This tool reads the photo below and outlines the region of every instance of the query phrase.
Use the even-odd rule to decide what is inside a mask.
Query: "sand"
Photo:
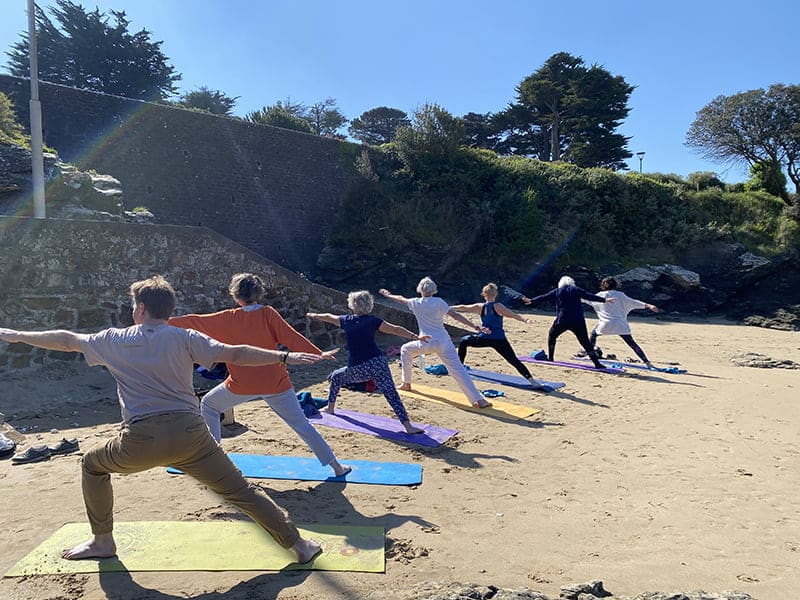
[[[328,428],[320,429],[340,458],[420,463],[425,471],[422,485],[411,487],[261,480],[261,484],[297,522],[383,526],[386,530],[387,561],[385,574],[310,572],[199,572],[48,576],[0,579],[0,597],[5,599],[52,598],[227,598],[275,597],[284,599],[365,598],[373,591],[404,588],[421,581],[474,582],[508,588],[529,588],[558,598],[559,586],[600,578],[612,594],[632,596],[643,591],[740,590],[760,599],[795,598],[800,577],[800,406],[800,370],[742,368],[729,361],[734,352],[753,351],[778,359],[800,360],[800,334],[735,325],[720,321],[676,322],[634,319],[633,334],[656,364],[678,363],[689,372],[681,375],[641,372],[620,376],[534,366],[534,376],[567,383],[563,390],[546,394],[479,383],[479,388],[504,389],[507,401],[541,409],[533,418],[511,422],[423,401],[406,401],[412,420],[460,429],[460,433],[441,448],[429,449]],[[0,408],[10,422],[3,429],[24,448],[76,436],[84,450],[114,432],[120,417],[112,383],[105,371],[78,363],[54,363],[41,372],[3,372]],[[0,460],[0,488],[2,492],[0,569],[3,573],[64,523],[85,520],[80,490],[79,453],[21,467]],[[114,479],[118,521],[238,519],[238,513],[192,481],[155,470]],[[306,456],[311,453],[263,403],[253,402],[237,407],[238,435],[222,440],[228,451]],[[510,341],[521,354],[541,348],[552,317],[532,312],[534,325],[506,319]],[[392,414],[382,396],[344,391],[339,407],[382,415]],[[328,367],[291,367],[296,389],[323,396]],[[467,362],[476,368],[513,373],[513,369],[490,349],[470,349]],[[599,338],[603,349],[623,358],[633,355],[619,338]],[[454,380],[414,371],[417,383],[454,389]],[[567,359],[579,346],[568,332],[562,336],[556,358]],[[399,380],[399,364],[393,362],[392,371]]]

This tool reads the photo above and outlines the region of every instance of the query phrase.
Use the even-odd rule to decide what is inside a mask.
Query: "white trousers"
[[[453,377],[461,390],[467,397],[472,404],[485,402],[483,397],[477,389],[459,359],[455,347],[450,339],[439,339],[431,338],[428,342],[412,341],[403,345],[400,352],[402,371],[402,384],[410,384],[412,380],[412,366],[413,358],[421,354],[436,354],[440,359],[447,369],[449,374]]]
[[[221,438],[221,414],[233,407],[242,403],[262,398],[266,403],[308,446],[316,456],[322,465],[329,465],[335,458],[333,451],[324,439],[306,417],[301,408],[294,389],[292,388],[280,393],[268,395],[264,394],[242,395],[232,393],[223,382],[208,392],[201,401],[201,413],[213,437],[219,442]]]

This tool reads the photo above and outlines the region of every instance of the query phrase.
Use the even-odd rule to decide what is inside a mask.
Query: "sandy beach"
[[[657,365],[675,364],[689,371],[685,375],[636,371],[624,376],[533,366],[534,377],[565,382],[565,388],[549,394],[479,383],[478,388],[503,390],[506,401],[540,409],[532,418],[511,422],[416,399],[405,402],[412,420],[458,429],[459,434],[435,450],[330,428],[320,429],[340,458],[420,463],[424,472],[422,485],[407,487],[267,480],[257,481],[299,523],[378,525],[386,529],[386,571],[382,574],[327,572],[147,572],[2,578],[0,596],[5,599],[136,599],[277,597],[282,599],[365,598],[372,592],[405,588],[422,581],[472,582],[516,589],[526,587],[557,598],[562,585],[600,579],[611,594],[633,596],[644,591],[738,590],[763,600],[796,597],[800,573],[800,428],[800,370],[738,367],[729,358],[739,352],[757,352],[776,359],[800,360],[800,334],[738,325],[729,322],[632,319],[633,335]],[[84,450],[114,432],[120,417],[113,382],[105,370],[78,363],[52,363],[40,372],[3,372],[0,410],[7,416],[3,431],[24,448],[75,436]],[[4,573],[64,523],[84,521],[78,453],[35,464],[12,466],[10,460],[0,460],[0,487],[2,491],[0,572]],[[156,470],[114,479],[117,521],[171,520],[198,521],[239,518],[237,512],[191,480]],[[222,440],[226,451],[310,457],[310,451],[262,402],[253,402],[237,407],[238,434]],[[552,316],[533,312],[534,325],[506,319],[508,337],[520,355],[543,347]],[[392,410],[380,395],[343,391],[338,407],[389,416]],[[291,367],[295,387],[324,397],[329,363],[309,368]],[[490,349],[471,349],[466,362],[473,367],[512,374],[514,370]],[[599,346],[623,360],[633,354],[618,337],[600,338]],[[428,375],[415,368],[415,383],[456,390],[453,379]],[[555,357],[566,361],[579,347],[568,332],[561,337]],[[394,356],[391,369],[399,382],[399,364]]]

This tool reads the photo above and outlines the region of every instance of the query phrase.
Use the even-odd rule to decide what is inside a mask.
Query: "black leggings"
[[[491,347],[497,352],[525,378],[531,378],[531,374],[527,368],[517,357],[510,344],[507,339],[492,339],[475,335],[470,335],[462,338],[459,343],[458,348],[458,355],[461,362],[464,363],[466,356],[468,347]]]
[[[641,347],[638,345],[630,334],[619,335],[625,342],[644,363],[648,363],[650,362]],[[598,335],[595,329],[591,332],[590,343],[593,349],[594,348]]]
[[[557,338],[566,331],[570,331],[575,335],[582,347],[586,350],[596,367],[602,367],[597,359],[593,346],[590,342],[585,321],[570,323],[554,323],[549,330],[548,339],[548,357],[550,361],[554,360],[554,355]]]

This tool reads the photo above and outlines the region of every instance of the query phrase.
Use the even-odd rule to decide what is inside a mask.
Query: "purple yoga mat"
[[[308,420],[313,424],[332,427],[399,441],[408,442],[430,447],[437,447],[454,435],[458,433],[458,430],[444,428],[432,425],[411,422],[415,426],[424,429],[424,433],[416,434],[408,434],[397,419],[361,413],[344,409],[337,409],[336,414],[332,415],[322,411]]]
[[[567,368],[612,374],[622,374],[626,372],[622,369],[608,367],[600,369],[596,369],[592,365],[568,362],[552,361],[541,360],[535,359],[529,356],[518,356],[520,361],[530,363],[547,366],[557,366]]]

